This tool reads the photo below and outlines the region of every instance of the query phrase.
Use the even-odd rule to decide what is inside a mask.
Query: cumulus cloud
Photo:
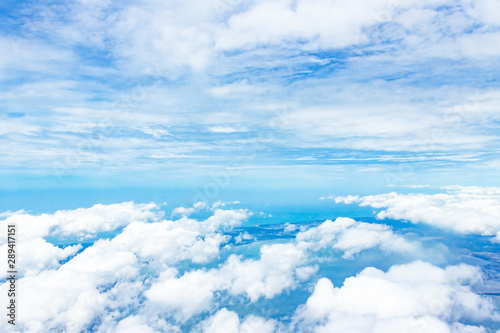
[[[421,249],[419,242],[409,242],[403,237],[394,234],[390,227],[386,225],[358,222],[349,218],[337,218],[335,221],[327,220],[317,227],[298,233],[296,237],[299,247],[308,248],[317,250],[329,247],[344,252],[344,258],[351,258],[356,254],[364,250],[378,247],[385,252],[415,253]]]
[[[193,207],[185,208],[187,207],[176,207],[172,212],[172,216],[176,215],[187,216],[188,216],[195,212],[195,208]]]
[[[254,302],[263,297],[270,299],[287,289],[293,289],[298,283],[297,276],[302,280],[309,278],[318,268],[309,269],[304,265],[307,261],[304,252],[298,249],[292,244],[274,244],[262,246],[260,250],[260,258],[256,260],[252,259],[244,260],[233,253],[219,268],[207,270],[203,269],[186,272],[180,277],[175,269],[166,269],[152,284],[151,288],[145,292],[148,302],[147,306],[166,313],[173,313],[177,321],[186,321],[194,315],[207,311],[214,306],[215,293],[226,292],[233,296],[244,295]]]
[[[129,316],[129,317],[122,319],[114,329],[115,332],[120,333],[133,333],[137,332],[150,333],[160,332],[155,330],[148,325],[145,319],[138,316]],[[168,331],[175,332],[179,332],[179,329],[174,329],[174,327],[170,327]]]
[[[361,206],[370,206],[375,208],[382,209],[376,216],[380,219],[388,218],[406,220],[415,223],[424,223],[441,228],[447,229],[466,234],[477,234],[487,236],[495,236],[495,241],[500,242],[500,189],[495,187],[472,187],[453,186],[443,188],[447,192],[432,194],[399,194],[395,192],[384,194],[356,197],[351,196],[343,197],[339,196],[334,198],[336,203],[357,203]]]
[[[260,250],[260,257],[256,259],[244,259],[240,256],[233,254],[229,256],[225,263],[214,269],[188,272],[181,276],[171,270],[166,273],[167,278],[161,276],[153,284],[150,290],[146,294],[155,307],[162,305],[168,310],[176,312],[177,320],[186,320],[194,315],[209,310],[214,301],[215,293],[225,291],[234,296],[245,295],[251,302],[255,302],[262,298],[270,299],[286,290],[296,289],[300,282],[309,280],[319,269],[318,265],[312,264],[312,259],[314,252],[328,247],[343,252],[345,258],[351,259],[361,251],[378,247],[384,251],[411,254],[420,250],[420,244],[416,242],[408,242],[403,237],[395,235],[388,226],[358,222],[352,219],[344,218],[339,218],[334,222],[327,220],[319,226],[300,233],[292,242],[283,244],[261,245]],[[192,285],[189,293],[184,296],[191,300],[187,303],[179,296],[177,290],[182,290]]]
[[[64,260],[76,254],[83,247],[80,244],[71,246],[67,246],[63,248],[54,245],[41,238],[35,238],[25,241],[17,242],[19,259],[18,267],[22,275],[35,275],[40,272],[49,269],[57,268],[62,260]],[[0,249],[3,253],[7,253],[8,246],[5,244],[0,247]],[[6,269],[1,273],[6,275]]]
[[[147,293],[154,303],[163,304],[162,299],[169,310],[181,311],[177,318],[181,320],[186,320],[195,314],[208,310],[212,304],[215,292],[226,291],[232,296],[245,295],[251,302],[255,302],[261,298],[271,299],[285,290],[295,289],[301,281],[309,280],[320,268],[310,262],[314,252],[328,247],[343,252],[343,257],[351,259],[361,251],[378,247],[386,252],[414,253],[420,250],[420,244],[416,242],[408,242],[403,237],[395,235],[388,226],[358,222],[352,219],[344,218],[339,218],[334,222],[327,220],[318,227],[313,227],[306,231],[299,233],[293,242],[282,244],[262,245],[260,249],[260,257],[256,259],[244,259],[240,256],[233,254],[217,269],[190,272],[178,277],[176,272],[168,271],[168,279],[159,278]],[[191,300],[185,304],[183,299],[177,296],[176,290],[182,290],[192,285],[187,297]]]
[[[246,230],[245,232],[241,233],[237,236],[234,238],[236,243],[237,244],[245,242],[243,241],[248,241],[255,240],[256,238],[248,233]]]
[[[330,280],[323,278],[318,281],[312,294],[304,305],[299,308],[294,315],[292,327],[297,331],[306,332],[405,332],[485,332],[483,327],[466,325],[462,322],[489,320],[499,321],[500,317],[490,299],[478,296],[471,290],[471,286],[481,282],[481,275],[477,268],[468,265],[450,266],[443,269],[424,262],[418,261],[410,264],[392,266],[387,272],[370,267],[365,269],[355,276],[347,278],[341,287],[334,287]]]
[[[256,301],[260,297],[271,298],[280,293],[285,289],[293,288],[297,282],[295,278],[295,268],[307,263],[305,253],[292,244],[275,244],[271,245],[263,245],[260,250],[260,260],[242,260],[235,255],[229,257],[226,264],[220,270],[220,274],[225,277],[224,283],[232,295],[245,294],[253,301]]]
[[[173,216],[179,215],[182,216],[188,216],[194,213],[195,212],[208,208],[208,204],[206,202],[200,201],[195,203],[192,207],[178,207],[174,208],[171,214]]]
[[[34,275],[48,269],[55,269],[60,266],[60,262],[73,256],[82,249],[81,245],[60,247],[52,244],[45,240],[45,237],[52,237],[79,240],[94,237],[97,233],[112,231],[135,222],[145,222],[158,220],[162,215],[155,204],[135,204],[131,202],[118,204],[104,205],[99,204],[89,208],[82,208],[74,210],[58,211],[53,214],[30,215],[22,211],[8,214],[8,218],[1,222],[6,225],[15,224],[19,235],[16,240],[19,250],[19,267],[21,275]],[[0,250],[7,252],[7,238],[3,237],[0,241]],[[0,274],[5,275],[6,269]],[[1,267],[6,267],[4,262]]]
[[[199,332],[208,333],[216,333],[220,332],[235,333],[270,333],[275,331],[276,322],[273,320],[266,320],[260,317],[250,315],[241,322],[236,312],[227,310],[226,308],[223,308],[211,317],[207,319],[199,325]]]
[[[185,321],[195,315],[207,310],[211,307],[213,298],[213,293],[217,288],[218,281],[215,270],[206,271],[198,270],[188,272],[181,277],[177,279],[175,270],[168,270],[163,272],[155,283],[144,293],[149,302],[149,306],[154,307],[156,311],[173,312],[176,319],[180,321]]]
[[[103,322],[103,327],[112,327],[117,330],[122,330],[124,324],[114,323],[106,314],[118,313],[125,308],[139,309],[142,298],[146,297],[152,304],[156,304],[152,292],[162,288],[161,281],[170,280],[169,288],[179,291],[191,288],[190,282],[185,287],[181,284],[202,275],[202,271],[195,271],[178,279],[167,280],[177,274],[177,270],[169,266],[187,259],[194,263],[205,263],[217,256],[222,243],[230,237],[217,232],[219,228],[230,228],[239,224],[251,215],[247,210],[225,211],[216,208],[211,217],[202,222],[184,217],[176,221],[161,220],[162,215],[154,204],[123,203],[112,205],[97,205],[87,209],[78,209],[34,216],[20,212],[7,218],[1,224],[16,223],[18,230],[28,230],[16,245],[20,248],[19,258],[23,260],[19,267],[18,285],[23,291],[18,297],[20,303],[25,304],[23,317],[19,319],[18,325],[27,332],[36,332],[48,327],[72,332],[85,331],[96,320]],[[123,231],[112,239],[100,239],[79,253],[83,246],[78,245],[61,248],[47,242],[43,237],[61,234],[70,239],[85,233],[111,230],[124,225]],[[190,316],[198,311],[196,300],[202,303],[198,306],[204,308],[206,300],[202,296],[196,299],[180,296],[173,300],[182,311],[181,315]],[[124,322],[133,322],[140,326],[148,325],[161,331],[170,324],[140,323],[137,318],[130,318]],[[155,285],[146,282],[149,275],[157,276]],[[209,279],[199,284],[200,288],[210,289]],[[3,283],[0,288],[6,293],[7,283]],[[163,298],[163,305],[168,309],[168,299]],[[115,320],[126,319],[115,316]],[[1,247],[6,251],[6,243]],[[33,230],[24,229],[33,226]],[[178,285],[185,289],[177,289]],[[43,304],[51,304],[50,308]],[[195,296],[201,296],[194,291]]]
[[[82,239],[94,236],[97,232],[105,232],[112,231],[129,224],[134,221],[146,221],[157,220],[162,215],[155,211],[159,207],[154,203],[144,204],[136,204],[132,202],[125,202],[125,203],[106,205],[97,204],[89,208],[81,208],[73,210],[64,210],[58,211],[53,214],[32,215],[25,213],[16,213],[7,218],[4,222],[8,224],[15,224],[24,231],[20,234],[20,240],[51,236],[54,237],[76,237]],[[6,239],[1,239],[0,244],[5,243]]]

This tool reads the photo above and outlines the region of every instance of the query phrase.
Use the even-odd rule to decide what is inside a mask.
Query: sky
[[[500,66],[500,2],[496,0],[143,0],[0,1],[0,253],[15,256],[16,263],[0,260],[0,304],[16,304],[16,317],[10,309],[0,322],[1,332],[203,333],[500,333]]]
[[[500,32],[497,1],[324,1],[284,1],[217,0],[211,1],[126,1],[119,4],[108,1],[39,1],[2,2],[0,32],[0,98],[1,182],[4,189],[56,188],[60,187],[139,186],[203,187],[217,178],[231,178],[225,188],[286,187],[324,189],[335,186],[340,191],[352,184],[380,189],[388,185],[423,184],[497,185],[499,125],[498,39]]]

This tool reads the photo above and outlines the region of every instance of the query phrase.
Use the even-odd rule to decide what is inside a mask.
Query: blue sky
[[[16,225],[18,326],[0,321],[0,331],[129,332],[226,332],[230,333],[351,332],[499,333],[500,168],[500,2],[496,0],[131,0],[19,1],[12,3],[0,0],[0,226],[0,233]],[[8,295],[7,262],[0,261],[0,295]],[[12,253],[12,246],[1,234],[0,253]]]
[[[46,2],[31,1],[1,6],[0,44],[3,51],[0,60],[0,137],[2,149],[1,176],[5,188],[76,186],[99,185],[105,179],[116,179],[115,184],[176,185],[200,185],[226,169],[238,170],[231,178],[244,184],[296,184],[295,188],[339,184],[338,178],[359,178],[377,186],[417,183],[478,185],[490,183],[498,168],[499,114],[498,58],[500,51],[495,45],[500,35],[495,1],[353,1],[348,4],[325,1],[220,1],[171,2],[157,1],[129,1],[118,4],[106,1]]]

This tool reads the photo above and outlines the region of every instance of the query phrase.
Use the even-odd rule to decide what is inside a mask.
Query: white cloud
[[[5,51],[0,56],[0,79],[11,79],[16,76],[17,71],[22,70],[43,74],[51,74],[60,73],[65,68],[71,66],[76,57],[69,49],[64,50],[33,39],[29,40],[25,38],[22,34],[15,36],[8,36],[3,33],[0,37],[0,48]]]
[[[245,209],[223,210],[213,206],[213,215],[201,222],[184,216],[175,221],[161,220],[154,204],[144,205],[125,203],[45,214],[40,220],[44,225],[32,235],[46,235],[46,225],[54,226],[53,218],[61,224],[48,230],[95,230],[94,221],[78,228],[65,228],[64,224],[70,225],[79,219],[75,215],[90,216],[102,211],[113,221],[113,225],[125,225],[122,232],[110,239],[100,239],[79,253],[81,246],[73,246],[62,249],[50,244],[41,237],[29,237],[18,245],[24,247],[22,273],[19,280],[19,304],[23,304],[23,316],[19,318],[19,328],[27,332],[36,332],[48,327],[68,331],[84,331],[92,327],[100,332],[126,331],[133,328],[151,332],[180,331],[179,324],[219,311],[195,328],[204,331],[227,329],[236,332],[261,332],[274,331],[279,323],[248,314],[242,321],[235,312],[218,309],[224,299],[242,296],[252,303],[271,299],[286,291],[295,289],[315,276],[320,269],[320,263],[315,261],[314,252],[329,247],[342,252],[348,259],[365,249],[376,248],[389,252],[413,253],[418,246],[393,233],[388,226],[360,222],[345,218],[329,221],[299,233],[296,239],[283,243],[260,245],[260,257],[253,259],[232,254],[222,263],[206,268],[181,269],[186,261],[197,264],[205,264],[218,257],[221,246],[230,238],[221,231],[239,225],[252,214]],[[390,300],[398,302],[402,296],[422,297],[397,308],[404,316],[429,300],[427,294],[434,295],[437,289],[427,286],[433,283],[450,287],[454,293],[453,302],[460,305],[470,318],[477,320],[488,318],[491,307],[482,299],[470,292],[468,285],[480,281],[480,274],[470,266],[454,266],[442,270],[429,264],[419,263],[402,267],[394,267],[387,273],[368,268],[356,277],[348,279],[339,295],[344,295],[341,302],[345,311],[363,311],[370,316],[388,316],[393,310]],[[356,307],[349,308],[349,296],[358,288],[364,288],[359,294],[365,293],[372,282],[381,284],[377,292],[387,296],[386,309],[374,306],[375,296]],[[447,318],[429,318],[440,322],[457,321],[452,311],[444,310],[439,315]],[[37,217],[22,213],[7,218],[14,218],[18,226]],[[329,303],[327,310],[315,310],[316,316],[328,317],[327,311],[333,306]],[[299,310],[295,318],[299,321],[313,320],[298,314],[310,312]],[[400,325],[399,320],[384,321],[383,325]],[[7,283],[0,284],[0,293],[6,293]],[[129,215],[129,224],[122,221],[125,213]],[[196,204],[197,208],[207,208],[208,204]],[[456,330],[470,329],[456,324]],[[72,234],[68,231],[63,234],[70,238]],[[409,285],[417,285],[413,292]],[[425,311],[419,314],[422,318],[426,316]],[[315,292],[310,300],[318,297]],[[319,285],[326,283],[321,279]]]
[[[231,59],[223,52],[238,50],[251,52],[263,47],[275,48],[274,53],[280,54],[280,50],[311,51],[335,49],[371,42],[383,50],[383,43],[389,40],[399,47],[393,40],[401,39],[405,41],[409,50],[401,49],[410,55],[414,45],[410,40],[418,38],[426,51],[433,42],[454,42],[446,33],[450,30],[459,35],[481,35],[482,31],[467,31],[475,25],[483,25],[493,29],[498,26],[495,1],[463,1],[459,4],[454,4],[459,10],[442,10],[450,1],[401,1],[381,0],[377,1],[357,0],[346,3],[317,0],[300,1],[282,0],[254,0],[243,3],[224,3],[230,9],[227,14],[220,17],[214,2],[191,0],[180,3],[153,1],[141,1],[116,7],[108,3],[99,4],[75,3],[68,6],[66,14],[48,7],[42,9],[48,13],[45,19],[36,21],[37,32],[46,34],[63,41],[68,45],[96,45],[100,48],[109,50],[136,73],[144,71],[146,67],[159,69],[175,77],[181,68],[188,67],[196,71],[207,68],[212,62]],[[392,29],[388,29],[385,38],[380,37],[377,29],[367,30],[387,23]],[[232,88],[246,92],[246,80]],[[449,56],[449,50],[439,49],[442,56]],[[225,88],[215,88],[214,92],[225,94]],[[32,23],[35,18],[30,18],[26,24]]]
[[[211,209],[214,210],[216,208],[221,207],[219,206],[223,207],[227,205],[228,204],[238,204],[241,202],[237,201],[227,202],[223,202],[220,200],[216,202],[212,205]]]
[[[369,206],[383,210],[376,215],[381,219],[387,218],[407,220],[413,223],[424,223],[466,234],[478,234],[488,236],[496,235],[496,241],[500,241],[500,189],[493,187],[466,187],[456,186],[445,188],[448,192],[433,194],[400,194],[393,192],[387,194],[373,195],[361,197],[336,197],[335,202],[352,203],[357,203],[362,206]]]
[[[207,129],[211,132],[218,133],[231,133],[244,132],[248,131],[245,127],[241,127],[223,126],[212,126]]]
[[[284,232],[289,233],[295,231],[298,227],[296,225],[288,223],[286,223],[284,228]]]
[[[188,216],[195,212],[195,208],[193,207],[185,208],[187,207],[176,207],[172,212],[172,216],[176,215],[187,216]]]
[[[204,333],[217,333],[221,332],[230,333],[270,333],[275,332],[276,321],[272,320],[266,320],[260,317],[250,315],[241,322],[236,312],[227,310],[226,308],[223,308],[211,317],[207,319],[199,325],[199,330]]]
[[[61,248],[49,243],[41,238],[36,238],[25,241],[16,242],[16,246],[18,250],[19,261],[18,262],[18,269],[24,276],[31,275],[35,275],[40,272],[49,269],[53,269],[59,267],[60,261],[72,256],[82,249],[81,245],[68,246]],[[3,244],[0,249],[3,253],[7,253],[7,244]],[[1,273],[6,275],[6,269]]]
[[[495,1],[428,1],[356,0],[345,3],[320,0],[260,0],[231,3],[227,15],[219,17],[213,1],[190,0],[181,3],[148,0],[121,4],[77,2],[55,7],[37,3],[18,18],[19,27],[35,25],[36,31],[26,40],[12,38],[20,46],[13,56],[0,57],[0,73],[10,69],[42,73],[44,78],[36,82],[7,83],[0,96],[5,108],[27,112],[22,118],[1,117],[0,133],[11,133],[2,147],[14,145],[13,149],[4,149],[2,164],[9,167],[28,165],[26,156],[37,160],[37,165],[50,169],[55,159],[63,164],[68,158],[68,147],[81,145],[81,133],[91,136],[96,129],[92,124],[107,115],[128,109],[133,110],[112,133],[122,133],[124,137],[109,136],[95,151],[78,158],[81,163],[76,166],[92,167],[132,165],[136,168],[158,168],[157,159],[177,158],[206,161],[223,152],[226,144],[238,144],[242,132],[268,129],[274,117],[265,111],[278,104],[292,106],[284,125],[275,127],[275,147],[324,147],[360,150],[419,151],[419,144],[432,143],[434,150],[489,150],[498,136],[488,124],[473,116],[459,132],[439,116],[443,107],[462,103],[464,84],[473,92],[479,85],[473,76],[467,84],[460,80],[443,94],[439,87],[426,88],[429,72],[438,74],[433,65],[444,59],[446,71],[453,74],[457,59],[465,62],[464,68],[485,77],[490,73],[500,52],[494,41],[499,37]],[[121,85],[119,76],[161,78],[161,83],[139,82],[132,87]],[[197,136],[166,142],[165,136],[174,137],[187,135],[175,127],[196,126]],[[204,139],[214,133],[231,133],[223,143]],[[86,51],[108,54],[110,58],[85,57]],[[1,48],[10,50],[9,39],[0,37]],[[199,105],[215,105],[209,112],[201,111]],[[102,100],[120,100],[125,102],[118,106]],[[436,139],[428,139],[437,130],[442,134]],[[498,113],[495,109],[488,115],[494,119]],[[342,68],[331,71],[337,61]],[[316,70],[326,74],[317,79]],[[445,82],[454,82],[454,77],[448,76]],[[166,161],[176,168],[177,162]],[[293,78],[293,84],[282,84]]]
[[[236,235],[235,240],[236,244],[239,244],[243,242],[243,241],[256,240],[256,238],[248,233],[246,230],[245,232],[241,233],[237,236]]]
[[[500,25],[499,21],[500,15],[498,14],[500,11],[500,5],[498,1],[492,0],[477,1],[471,0],[463,0],[462,3],[467,13],[468,13],[480,21],[484,23],[489,25],[496,26]]]
[[[176,278],[177,271],[171,269],[163,272],[158,279],[145,294],[149,302],[148,306],[153,307],[156,311],[161,310],[168,312],[173,312],[176,319],[180,321],[184,321],[199,313],[206,311],[212,306],[213,294],[217,287],[217,278],[215,270],[205,271],[201,270],[197,270],[184,274],[181,278]]]
[[[349,218],[337,218],[335,221],[327,220],[317,227],[298,233],[296,239],[300,248],[308,248],[316,250],[329,247],[344,252],[344,258],[351,258],[356,254],[364,250],[378,247],[382,250],[388,252],[397,252],[401,253],[414,254],[421,251],[421,245],[417,242],[409,242],[402,237],[394,234],[388,225],[374,224],[359,222]]]
[[[235,255],[231,255],[225,264],[220,268],[220,272],[223,283],[232,295],[246,294],[252,301],[256,301],[261,297],[272,298],[286,289],[290,289],[296,287],[297,283],[294,270],[300,266],[306,264],[306,257],[304,252],[298,249],[292,244],[275,244],[271,245],[263,245],[260,250],[260,259],[256,260],[248,259],[243,261]]]
[[[262,90],[257,86],[250,85],[247,79],[216,87],[210,89],[210,93],[215,96],[224,97],[239,97],[243,94],[254,93]]]
[[[250,259],[244,260],[233,254],[217,269],[204,270],[204,269],[187,272],[178,278],[177,270],[169,269],[161,273],[159,277],[145,293],[149,301],[148,306],[166,312],[174,312],[176,320],[185,321],[195,315],[207,311],[214,305],[215,292],[227,291],[232,296],[246,295],[252,303],[263,297],[270,299],[287,289],[294,289],[298,283],[297,276],[302,280],[309,278],[318,268],[303,267],[296,272],[296,268],[306,263],[306,258],[304,253],[296,248],[293,244],[274,244],[262,246],[260,250],[261,254],[258,260]]]
[[[218,269],[202,270],[188,272],[179,277],[177,273],[169,269],[154,282],[150,290],[146,293],[154,307],[177,312],[176,319],[185,321],[194,315],[209,310],[213,304],[215,292],[226,291],[232,296],[245,295],[252,303],[262,298],[270,299],[286,290],[295,289],[301,282],[309,280],[319,269],[319,265],[311,265],[314,251],[320,250],[328,247],[344,252],[344,258],[351,258],[361,251],[378,247],[385,252],[397,252],[414,255],[421,250],[419,243],[406,241],[403,237],[395,235],[388,226],[382,225],[365,223],[346,218],[338,218],[335,222],[327,221],[320,225],[298,234],[293,242],[283,244],[261,245],[259,259],[245,259],[234,254],[230,255],[224,264],[220,265]],[[183,290],[190,285],[192,286],[189,293],[185,296],[189,301],[180,297],[175,290]],[[203,242],[197,250],[208,247]],[[168,252],[160,248],[157,255]],[[212,249],[218,249],[219,244]],[[182,257],[182,252],[176,258]]]
[[[240,321],[236,313],[223,308],[224,309],[219,310],[215,315],[208,319],[202,324],[203,332],[210,333],[224,332],[233,333],[238,333],[239,331]]]
[[[295,272],[297,277],[300,281],[306,281],[310,279],[314,274],[316,274],[319,269],[319,266],[317,265],[313,266],[305,266],[297,268],[296,268]]]
[[[387,186],[388,187],[395,187],[410,188],[414,189],[423,188],[431,188],[431,186],[429,185],[397,185],[392,184]],[[348,203],[351,203],[352,203],[359,199],[359,196],[353,197],[353,199],[355,199]],[[336,198],[333,196],[329,198],[332,199]],[[347,204],[347,202],[343,202]]]
[[[129,224],[134,221],[144,221],[157,220],[161,215],[155,209],[159,208],[154,204],[134,204],[132,201],[119,204],[104,205],[98,204],[88,208],[81,208],[69,211],[65,210],[58,211],[53,214],[30,215],[25,213],[19,214],[15,214],[7,218],[3,223],[10,224],[16,224],[22,231],[19,236],[21,240],[50,236],[59,237],[69,237],[86,238],[100,232],[112,231]],[[0,244],[6,243],[4,239],[1,239]]]
[[[217,269],[189,272],[177,278],[177,273],[167,269],[167,278],[159,278],[147,293],[154,304],[163,305],[165,309],[180,311],[176,317],[180,320],[187,320],[195,314],[207,311],[213,303],[215,293],[219,291],[228,291],[232,296],[245,295],[253,303],[263,297],[268,299],[272,298],[286,290],[295,289],[301,281],[308,281],[320,268],[316,265],[309,265],[311,256],[315,251],[329,247],[344,252],[344,258],[352,258],[356,254],[364,250],[378,247],[384,251],[414,254],[420,250],[420,244],[415,242],[408,242],[403,237],[395,235],[387,226],[360,222],[345,218],[338,218],[335,222],[327,221],[320,225],[298,234],[295,241],[284,244],[261,245],[259,259],[245,259],[233,254]],[[189,285],[193,286],[187,297],[190,301],[180,298],[174,290],[184,290]],[[197,250],[206,252],[208,247],[205,243],[201,243]],[[159,247],[157,256],[169,252]],[[213,247],[215,254],[218,249],[219,242]],[[182,258],[182,251],[175,258]],[[137,236],[137,231],[130,233]]]
[[[184,216],[178,220],[174,221],[165,220],[153,223],[135,222],[131,223],[118,235],[113,240],[112,245],[116,248],[132,251],[143,261],[147,261],[150,269],[161,269],[166,264],[174,264],[183,260],[190,260],[195,263],[206,263],[218,256],[220,246],[229,240],[229,236],[221,234],[219,229],[225,229],[240,225],[252,214],[245,209],[233,210],[226,210],[216,209],[212,216],[203,221],[198,221]],[[197,202],[194,208],[199,209],[206,206]]]
[[[401,331],[412,332],[454,332],[482,331],[482,328],[462,325],[459,321],[480,321],[488,318],[496,321],[500,320],[499,314],[494,312],[495,308],[491,300],[476,295],[469,286],[481,282],[481,273],[474,267],[465,265],[451,266],[442,269],[427,263],[418,261],[410,264],[393,266],[386,272],[370,267],[366,268],[356,276],[347,278],[341,287],[334,287],[330,280],[323,278],[318,281],[312,294],[305,305],[299,308],[294,316],[292,326],[295,331],[313,332],[397,332]]]
[[[387,92],[377,91],[377,88],[369,87],[373,90],[369,101],[365,101],[361,98],[354,102],[347,102],[340,106],[333,103],[321,106],[307,107],[297,107],[284,114],[278,128],[293,133],[293,144],[303,148],[316,147],[345,148],[359,150],[380,150],[396,152],[404,151],[432,154],[441,151],[454,151],[484,148],[495,137],[488,133],[479,133],[473,130],[476,126],[483,126],[480,113],[472,114],[460,111],[455,115],[457,107],[453,105],[453,111],[448,107],[441,107],[433,103],[425,106],[426,102],[418,103],[406,101],[403,97],[399,102],[393,96],[390,103],[385,100],[378,100],[377,95],[385,96]],[[487,100],[476,101],[475,99],[471,101],[479,104],[478,109],[482,110],[487,108]],[[465,129],[459,132],[456,128],[457,124],[462,124]],[[479,93],[486,96],[493,93],[484,91]],[[366,89],[362,87],[353,87],[350,89]],[[346,93],[341,88],[343,96]],[[460,101],[467,100],[462,97]],[[453,118],[449,115],[451,111]],[[482,117],[490,114],[486,113]]]
[[[18,285],[23,291],[19,296],[19,302],[26,305],[17,325],[28,332],[35,332],[47,327],[62,329],[66,331],[85,331],[94,320],[103,320],[103,326],[114,330],[122,329],[124,324],[112,323],[123,318],[115,316],[113,320],[105,316],[125,307],[138,310],[141,295],[143,291],[152,304],[163,304],[163,309],[172,310],[171,315],[182,309],[175,317],[181,320],[206,309],[212,299],[211,278],[206,279],[203,270],[196,270],[176,279],[177,271],[169,266],[184,260],[190,260],[195,263],[205,263],[217,256],[221,244],[227,241],[229,237],[218,232],[218,228],[228,228],[238,225],[250,215],[246,210],[226,211],[216,209],[213,215],[203,222],[183,217],[176,221],[157,221],[162,217],[155,204],[124,203],[109,205],[97,205],[87,209],[79,209],[35,216],[19,213],[9,217],[1,223],[16,223],[20,235],[26,230],[26,235],[18,243],[21,261]],[[119,226],[125,226],[122,232],[111,239],[100,239],[80,253],[74,254],[81,249],[80,244],[62,249],[45,241],[41,236],[60,235],[71,238],[84,232],[93,232],[112,229]],[[159,303],[152,292],[166,288],[182,293],[171,299],[163,297]],[[135,322],[141,327],[145,325],[159,331],[171,326],[167,323],[137,322],[136,318],[124,322]],[[162,272],[149,290],[146,275],[155,276]],[[193,289],[191,298],[185,295],[185,291],[191,288],[193,282],[200,287],[198,291]],[[0,288],[6,293],[7,284],[3,283]],[[68,261],[61,265],[60,261],[73,256]],[[151,317],[156,311],[149,308]],[[73,225],[82,222],[77,228]],[[34,230],[24,229],[33,226]],[[51,303],[50,307],[43,305]]]
[[[110,241],[102,241],[87,249],[57,269],[51,269],[45,270],[36,275],[26,276],[18,280],[17,284],[19,292],[18,299],[19,304],[23,304],[23,316],[18,319],[17,327],[26,332],[38,332],[49,328],[60,329],[73,332],[85,331],[94,320],[103,316],[109,311],[115,311],[121,304],[112,301],[113,290],[121,289],[123,285],[122,293],[130,289],[130,281],[137,277],[138,269],[136,260],[132,252],[112,251],[105,246]],[[0,289],[6,293],[6,284],[2,284]],[[132,302],[128,298],[126,302]],[[6,326],[1,330],[7,330]],[[107,293],[106,289],[111,289]]]
[[[202,227],[207,231],[211,231],[212,232],[219,229],[224,229],[222,230],[230,229],[240,224],[244,220],[248,219],[253,213],[249,212],[245,209],[229,210],[215,209],[215,210],[212,216],[202,223]]]
[[[4,218],[9,217],[13,215],[21,214],[25,212],[24,210],[19,210],[17,211],[13,211],[15,212],[9,211],[8,211],[0,213],[0,218]]]
[[[193,204],[193,206],[188,208],[184,207],[178,207],[174,208],[171,215],[173,216],[177,215],[184,216],[188,216],[197,211],[203,210],[208,208],[208,204],[206,202],[200,201]]]
[[[49,243],[43,237],[55,237],[71,239],[84,239],[92,236],[99,232],[112,231],[131,223],[139,221],[154,221],[161,217],[155,204],[135,204],[131,202],[108,205],[96,205],[90,208],[84,208],[68,211],[58,211],[53,214],[31,215],[21,211],[13,213],[9,213],[7,218],[0,223],[6,225],[15,223],[18,234],[16,240],[18,248],[20,275],[26,276],[35,275],[46,270],[59,268],[61,261],[70,258],[82,249],[82,245],[67,246],[62,248]],[[7,251],[6,236],[1,241],[0,250]],[[6,263],[2,263],[1,267],[5,267]],[[6,274],[4,269],[2,274]]]
[[[148,326],[144,319],[138,316],[131,316],[121,320],[115,328],[114,331],[118,333],[136,333],[134,332],[152,333],[159,332]],[[170,330],[173,332],[181,330]]]

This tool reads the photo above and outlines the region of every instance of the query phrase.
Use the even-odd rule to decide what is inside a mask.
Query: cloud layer
[[[20,236],[18,243],[20,264],[18,286],[20,291],[18,301],[23,310],[17,327],[26,332],[36,332],[48,328],[74,332],[89,330],[100,332],[126,332],[140,329],[146,332],[183,331],[188,327],[195,332],[216,332],[222,330],[229,332],[324,331],[352,329],[368,332],[371,327],[383,330],[410,328],[413,324],[426,325],[436,332],[475,330],[482,333],[481,328],[465,326],[461,322],[499,320],[490,299],[476,295],[471,288],[481,283],[481,272],[475,267],[464,265],[441,268],[419,261],[405,265],[395,265],[385,273],[373,267],[366,268],[357,275],[346,279],[342,287],[334,288],[328,278],[321,278],[322,260],[315,254],[328,252],[331,260],[347,259],[346,266],[365,250],[399,255],[412,261],[422,255],[422,245],[396,233],[385,225],[360,222],[347,218],[326,221],[318,225],[302,226],[294,239],[264,243],[253,237],[251,245],[259,252],[255,255],[238,253],[240,246],[230,244],[231,236],[224,232],[241,225],[252,213],[244,209],[221,209],[223,203],[214,204],[198,203],[192,207],[172,210],[181,217],[176,220],[166,220],[156,204],[119,203],[31,216],[21,211],[7,214],[2,224],[16,223]],[[290,324],[255,310],[267,302],[274,306],[276,297],[285,297],[295,290],[306,290],[313,284],[317,285],[305,305],[294,303],[297,308]],[[48,241],[56,237],[66,241],[91,240],[87,245],[56,246]],[[196,220],[185,215],[201,209],[211,214],[206,219]],[[250,310],[242,312],[232,306],[242,302]],[[284,225],[283,233],[293,232],[289,225]],[[6,293],[7,283],[2,283],[0,292]],[[113,231],[104,239],[100,233]]]
[[[8,27],[0,28],[0,48],[10,51],[0,57],[0,105],[5,112],[0,115],[0,139],[5,147],[0,167],[10,170],[32,169],[27,157],[46,173],[63,176],[75,173],[89,173],[96,169],[168,170],[180,173],[197,168],[206,173],[214,166],[221,167],[231,160],[234,149],[253,150],[255,154],[241,154],[241,166],[262,167],[324,165],[350,163],[383,166],[407,159],[429,169],[429,162],[447,163],[448,167],[470,163],[491,167],[499,161],[493,153],[498,137],[498,102],[500,94],[494,80],[500,51],[494,42],[500,34],[495,1],[389,0],[340,2],[319,0],[186,1],[182,2],[139,0],[125,3],[84,1],[49,3],[35,1],[21,4],[8,12]]]

